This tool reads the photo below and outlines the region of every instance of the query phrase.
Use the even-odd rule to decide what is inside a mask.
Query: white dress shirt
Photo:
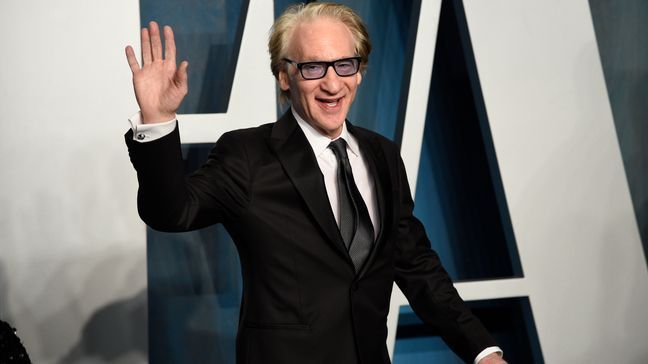
[[[375,237],[377,237],[380,229],[380,219],[374,187],[374,180],[369,171],[366,160],[361,152],[356,138],[349,133],[344,123],[340,137],[332,139],[320,133],[302,118],[292,108],[291,110],[294,116],[312,148],[321,172],[322,172],[329,201],[338,226],[340,221],[337,174],[338,161],[333,152],[328,146],[332,141],[342,138],[346,141],[348,157],[351,165],[354,180],[363,199],[367,207],[374,230]]]
[[[336,221],[339,227],[339,207],[337,181],[337,160],[333,152],[328,146],[333,140],[321,134],[291,108],[292,113],[302,131],[305,135],[315,155],[320,170],[323,175],[328,198]],[[366,204],[374,228],[375,236],[379,234],[380,224],[380,219],[374,185],[374,180],[369,171],[366,160],[362,154],[356,138],[348,132],[346,125],[344,123],[341,135],[337,138],[343,138],[347,145],[347,152],[352,169],[354,180]],[[141,120],[141,111],[129,118],[130,125],[133,131],[133,140],[140,142],[150,142],[170,134],[175,129],[177,121],[175,118],[166,122],[150,124],[143,124]],[[498,346],[488,347],[478,354],[474,361],[475,364],[488,355],[496,352],[502,354],[502,350]]]
[[[150,142],[163,137],[171,133],[175,129],[177,122],[176,117],[168,121],[159,123],[145,124],[142,121],[142,116],[141,112],[138,112],[128,119],[133,133],[133,140],[140,142]]]

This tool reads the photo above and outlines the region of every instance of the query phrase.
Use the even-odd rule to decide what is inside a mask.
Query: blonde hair
[[[271,69],[274,76],[278,79],[281,68],[285,66],[286,51],[293,31],[300,23],[312,20],[318,17],[328,17],[341,22],[346,25],[351,32],[357,56],[361,57],[360,66],[360,72],[364,72],[368,61],[368,57],[371,50],[371,45],[367,29],[360,17],[350,8],[344,5],[338,4],[319,2],[315,2],[306,4],[302,3],[289,6],[276,20],[270,30],[268,48],[271,59]],[[289,93],[282,90],[281,99],[289,98]]]

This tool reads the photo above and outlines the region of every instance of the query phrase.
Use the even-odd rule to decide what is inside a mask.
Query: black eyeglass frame
[[[339,59],[332,61],[315,61],[298,63],[294,61],[287,58],[283,58],[284,61],[295,66],[299,70],[302,77],[306,80],[315,80],[320,79],[325,77],[327,73],[329,68],[332,66],[337,75],[341,77],[348,77],[352,76],[356,74],[360,71],[360,65],[363,57],[357,56]],[[325,65],[324,72],[320,77],[306,77],[303,72],[302,68],[310,64]],[[352,60],[357,62],[356,71],[350,74],[341,75],[338,71],[335,65],[340,62]]]

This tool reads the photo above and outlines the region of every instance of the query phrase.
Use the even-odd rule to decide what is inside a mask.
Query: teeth
[[[320,101],[324,103],[328,106],[331,107],[335,107],[338,103],[339,100],[335,99],[337,100],[322,100]]]

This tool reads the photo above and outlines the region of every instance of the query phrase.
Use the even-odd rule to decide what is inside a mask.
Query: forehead
[[[301,21],[294,29],[289,42],[287,52],[289,57],[294,58],[299,61],[322,60],[333,60],[348,57],[355,56],[355,50],[352,33],[345,24],[340,21],[327,17],[319,17],[312,20]]]

